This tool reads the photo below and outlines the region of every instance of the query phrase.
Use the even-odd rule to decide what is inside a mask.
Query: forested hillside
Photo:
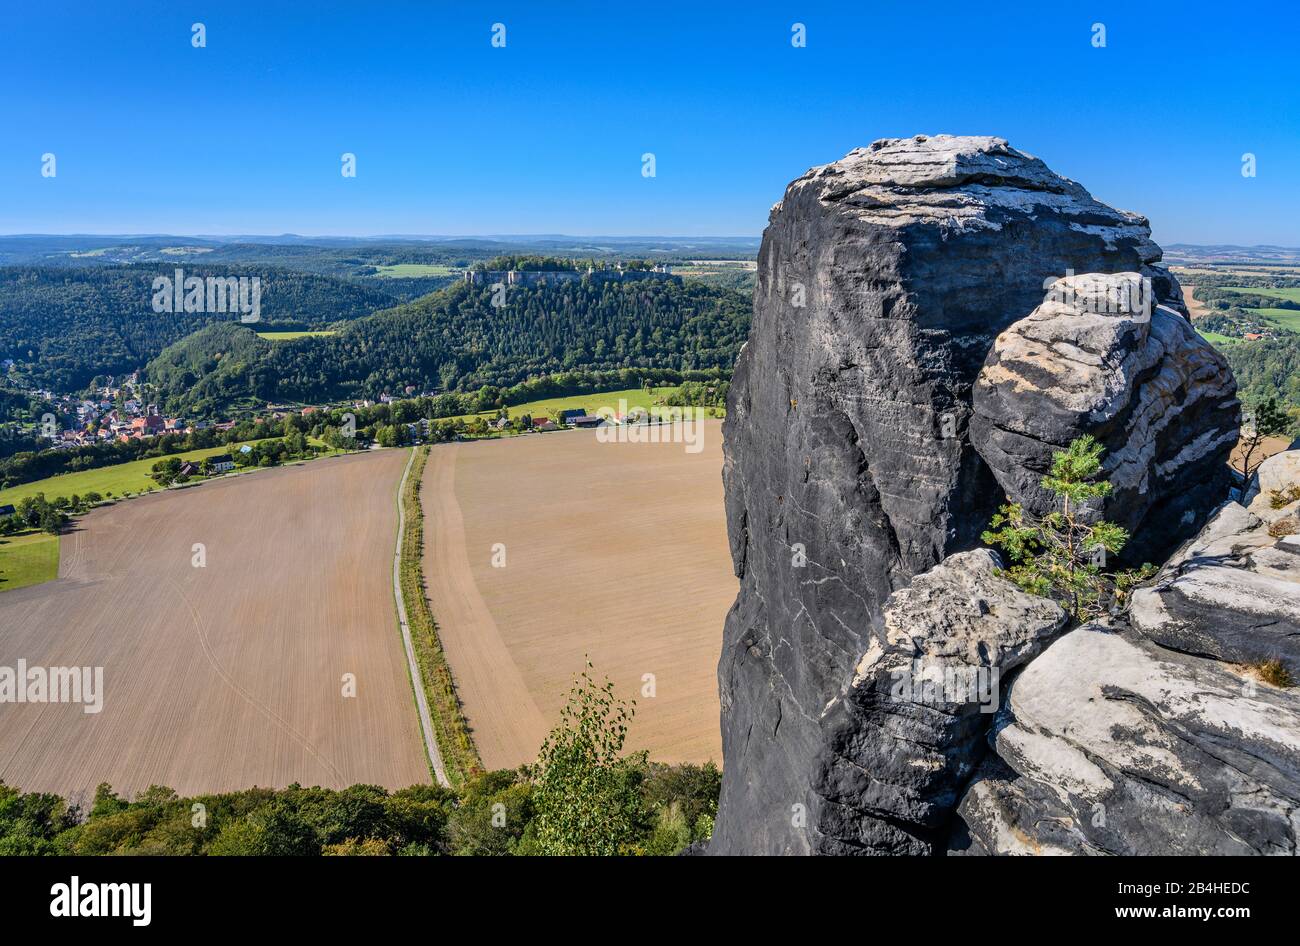
[[[1242,398],[1249,404],[1256,404],[1273,396],[1296,417],[1300,418],[1300,335],[1288,334],[1271,340],[1266,344],[1257,343],[1225,345],[1220,350],[1230,364],[1237,379]]]
[[[13,359],[15,379],[28,386],[63,391],[77,391],[98,375],[127,373],[143,365],[167,346],[212,321],[231,321],[235,316],[219,313],[154,313],[152,283],[157,276],[171,276],[174,270],[159,265],[83,268],[49,267],[0,267],[0,360]],[[397,297],[382,290],[331,277],[258,267],[219,267],[184,265],[185,276],[256,276],[261,278],[261,314],[263,322],[282,320],[318,326],[356,318],[393,304]]]
[[[147,367],[148,380],[158,386],[168,409],[190,415],[214,413],[251,401],[315,402],[403,393],[404,389],[473,391],[484,385],[507,387],[532,377],[572,369],[607,371],[621,368],[730,369],[749,328],[749,300],[744,293],[669,280],[628,283],[580,281],[559,287],[511,288],[502,307],[492,306],[492,289],[457,284],[405,305],[351,323],[336,335],[267,344],[234,322],[210,327],[167,349]]]

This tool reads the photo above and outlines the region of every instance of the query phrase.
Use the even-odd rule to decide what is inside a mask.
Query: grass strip
[[[399,567],[400,584],[413,646],[443,762],[453,786],[459,787],[472,775],[483,771],[483,765],[455,689],[454,680],[439,639],[437,625],[430,610],[423,573],[423,515],[420,497],[422,478],[430,446],[418,447],[402,496],[405,524]]]

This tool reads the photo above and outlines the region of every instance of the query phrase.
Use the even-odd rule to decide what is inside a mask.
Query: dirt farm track
[[[430,602],[467,717],[486,767],[507,767],[533,760],[544,735],[556,723],[571,680],[588,654],[599,678],[608,674],[621,698],[636,698],[637,708],[627,745],[664,762],[722,762],[716,675],[723,621],[737,590],[727,545],[722,484],[721,422],[705,421],[703,451],[691,454],[675,443],[600,443],[594,431],[567,431],[513,439],[433,446],[421,485],[425,523],[425,571]],[[504,567],[494,566],[494,547],[504,546]],[[646,675],[652,675],[655,696],[643,697]]]
[[[73,704],[0,704],[0,780],[28,791],[54,791],[87,801],[100,781],[131,794],[158,783],[185,794],[297,783],[338,787],[360,782],[399,787],[430,780],[394,612],[390,570],[397,525],[396,491],[409,451],[395,450],[325,459],[142,497],[90,512],[63,538],[58,581],[0,594],[0,665],[104,667],[104,709],[94,715]],[[203,545],[206,567],[194,567],[195,543]],[[355,697],[344,696],[346,674],[355,675]]]

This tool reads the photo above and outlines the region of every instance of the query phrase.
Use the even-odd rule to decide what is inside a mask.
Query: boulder
[[[1291,489],[1300,490],[1300,450],[1292,449],[1271,456],[1260,464],[1247,487],[1243,500],[1251,512],[1268,522],[1295,515],[1300,506],[1300,493],[1295,494],[1298,498],[1286,501]]]
[[[1185,310],[1177,283],[1161,266],[1145,218],[1108,207],[1001,138],[921,136],[879,141],[794,180],[772,212],[759,256],[751,333],[735,367],[724,431],[724,469],[729,539],[740,591],[726,621],[719,673],[725,769],[712,854],[809,852],[809,831],[791,824],[792,805],[808,805],[807,825],[822,824],[815,784],[828,747],[820,716],[868,651],[887,597],[952,554],[974,548],[1004,492],[970,440],[971,390],[997,336],[1041,305],[1045,286],[1068,273],[1136,273],[1151,280],[1153,301],[1179,314]],[[1160,457],[1178,458],[1180,431],[1196,439],[1202,432],[1179,424],[1161,430]]]
[[[1300,787],[1300,693],[1258,682],[1223,663],[1169,651],[1126,629],[1090,624],[1061,636],[1013,680],[990,739],[996,754],[987,757],[962,798],[949,848],[952,854],[1296,854]]]
[[[1166,561],[1160,572],[1162,578],[1175,573],[1178,567],[1193,560],[1237,559],[1253,549],[1271,544],[1272,540],[1262,528],[1263,522],[1237,502],[1229,501],[1221,505],[1198,534],[1189,540]]]
[[[1033,657],[1066,624],[1066,614],[1054,602],[1024,593],[998,574],[1002,562],[988,549],[956,554],[891,596],[885,603],[882,629],[859,659],[847,687],[820,714],[824,748],[815,763],[812,792],[817,820],[810,833],[809,849],[822,854],[932,854],[944,850],[949,823],[963,788],[986,751],[985,737],[1000,703],[1000,687],[1005,675]]]
[[[1300,675],[1300,547],[1269,534],[1270,525],[1236,503],[1227,503],[1205,529],[1164,566],[1153,585],[1134,592],[1130,606],[1131,627],[1165,648],[1239,664],[1252,664],[1277,657],[1293,675]]]
[[[1085,433],[1096,437],[1105,448],[1102,474],[1114,487],[1112,494],[1090,504],[1089,516],[1101,516],[1128,529],[1131,538],[1121,558],[1132,564],[1160,560],[1177,544],[1194,535],[1231,485],[1227,458],[1236,442],[1241,413],[1233,377],[1224,360],[1178,311],[1154,301],[1149,277],[1134,273],[1073,275],[1053,282],[1042,305],[998,336],[975,383],[970,438],[1010,499],[1038,516],[1057,508],[1059,499],[1040,485],[1054,454]]]

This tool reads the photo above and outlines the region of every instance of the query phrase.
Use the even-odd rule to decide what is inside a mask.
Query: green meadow
[[[0,505],[16,504],[26,497],[42,493],[51,501],[60,496],[69,497],[75,494],[82,496],[93,491],[105,496],[112,492],[113,498],[121,498],[126,492],[139,493],[152,491],[160,488],[149,476],[152,466],[165,457],[149,457],[111,466],[63,474],[24,484],[0,491]],[[204,458],[228,453],[232,447],[222,446],[184,452],[175,455],[183,461],[197,461]]]
[[[407,278],[416,277],[447,276],[455,274],[459,271],[444,265],[409,263],[377,266],[375,276],[379,278]]]
[[[643,409],[656,416],[668,408],[653,403],[658,399],[678,391],[678,386],[665,386],[651,389],[650,394],[640,388],[625,389],[544,399],[510,406],[509,413],[512,418],[525,414],[533,416],[552,416],[559,410],[582,409],[592,415],[602,408],[607,408],[615,412],[622,412],[624,408],[620,401],[626,401],[626,410]],[[476,414],[459,415],[459,419],[469,420],[476,416],[492,419],[496,416],[495,410]],[[685,416],[693,416],[700,408],[687,407],[680,408]],[[438,421],[458,419],[454,418],[442,418]]]
[[[37,584],[57,578],[59,562],[59,536],[36,531],[10,536],[0,536],[0,592]]]
[[[1250,310],[1265,319],[1293,332],[1300,332],[1300,310],[1295,310],[1271,308],[1256,308]]]
[[[284,341],[307,337],[318,337],[335,335],[336,331],[328,330],[318,330],[316,331],[272,331],[255,333],[262,339],[273,341]]]
[[[1204,331],[1198,329],[1198,333],[1215,347],[1220,347],[1237,343],[1242,340],[1214,332]]]
[[[1228,291],[1261,295],[1284,299],[1295,302],[1300,302],[1300,287],[1288,288],[1260,287],[1223,287]]]

